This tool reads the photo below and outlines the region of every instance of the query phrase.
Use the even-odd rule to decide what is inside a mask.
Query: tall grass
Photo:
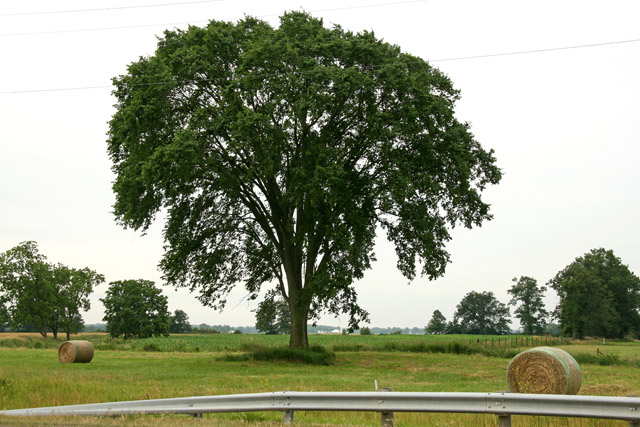
[[[240,355],[234,354],[223,356],[220,360],[233,361],[249,361],[247,360],[274,362],[290,362],[314,365],[330,366],[334,364],[336,359],[335,353],[331,352],[320,346],[312,346],[308,349],[272,348],[267,348],[255,350]]]

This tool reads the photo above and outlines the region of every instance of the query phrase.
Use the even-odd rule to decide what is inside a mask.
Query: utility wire
[[[84,29],[59,30],[34,32],[12,33],[8,33],[0,34],[0,37],[31,36],[38,35],[47,35],[68,33],[89,32],[113,30],[117,30],[141,28],[164,26],[168,26],[203,23],[208,22],[208,20],[202,20],[198,21],[178,22],[166,23],[148,24],[124,26],[104,27]]]
[[[128,9],[147,8],[170,6],[175,6],[193,4],[216,2],[225,1],[223,0],[195,0],[193,1],[180,2],[157,4],[127,6],[111,7],[88,9],[77,9],[69,10],[47,11],[27,12],[5,13],[0,14],[0,17],[40,15],[74,13],[107,11]]]
[[[567,50],[603,46],[621,44],[640,42],[640,39],[631,39],[629,40],[616,41],[579,45],[569,46],[550,48],[530,50],[520,51],[501,53],[459,57],[446,58],[442,59],[431,60],[428,62],[441,62],[473,59],[506,56],[527,54],[545,52]]]
[[[49,31],[14,33],[8,33],[0,34],[0,37],[30,36],[37,35],[45,35],[66,33],[87,32],[113,30],[117,30],[165,26],[170,26],[190,24],[208,23],[210,20],[194,20],[194,21],[162,23],[122,26],[104,27],[84,29],[57,30]],[[431,0],[406,0],[402,1],[356,6],[349,6],[336,8],[312,10],[306,12],[313,13],[339,11],[379,7],[426,2]],[[281,14],[256,15],[256,18],[262,18],[280,16]]]
[[[528,54],[577,49],[596,47],[631,43],[640,42],[640,38],[627,40],[606,42],[569,46],[540,49],[489,54],[469,56],[427,60],[428,63],[488,58]],[[61,88],[36,89],[9,91],[0,91],[0,95],[9,94],[68,91],[114,88],[111,84],[103,86],[94,86]],[[212,82],[225,79],[200,79],[173,81],[164,81],[152,83],[145,83],[136,86],[151,86],[180,83],[199,82]],[[361,68],[371,69],[380,68],[389,64],[373,64],[375,65],[364,66]],[[405,64],[417,63],[421,61],[407,62]],[[302,72],[294,72],[289,74],[301,74]]]

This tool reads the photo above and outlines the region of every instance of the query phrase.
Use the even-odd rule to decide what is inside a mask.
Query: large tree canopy
[[[448,227],[477,225],[490,218],[488,205],[479,196],[486,185],[499,182],[501,175],[491,151],[484,150],[470,133],[468,125],[455,119],[453,107],[459,95],[448,78],[422,60],[376,38],[372,32],[355,34],[338,27],[324,28],[322,21],[300,12],[285,13],[278,29],[249,16],[236,24],[212,21],[206,26],[165,32],[154,55],[130,64],[127,74],[115,78],[116,112],[110,122],[108,148],[116,178],[113,186],[116,196],[114,214],[124,226],[145,230],[164,207],[168,217],[164,232],[167,249],[161,264],[167,283],[199,290],[201,303],[218,309],[224,306],[228,291],[241,282],[254,299],[264,283],[273,283],[289,305],[292,317],[291,347],[307,347],[306,320],[322,311],[347,314],[354,329],[368,314],[357,305],[353,284],[374,261],[373,245],[377,227],[383,228],[396,247],[398,269],[411,280],[418,269],[431,280],[443,274],[449,257],[444,245],[450,238]]]
[[[581,339],[584,335],[613,337],[622,337],[626,335],[638,335],[640,331],[640,280],[611,250],[593,249],[564,268],[549,283],[561,299],[555,311],[564,333]]]

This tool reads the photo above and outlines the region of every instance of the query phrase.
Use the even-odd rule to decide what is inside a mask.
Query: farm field
[[[457,354],[427,351],[428,346],[447,341],[467,343],[477,337],[454,336],[446,337],[422,336],[310,336],[310,342],[336,351],[336,363],[331,366],[314,366],[283,362],[229,361],[222,358],[256,348],[287,345],[287,337],[256,335],[193,335],[122,342],[110,340],[106,335],[95,334],[72,337],[91,340],[97,348],[94,358],[90,364],[60,364],[57,358],[57,347],[62,341],[46,340],[27,334],[0,334],[0,409],[7,409],[160,398],[280,391],[373,391],[375,379],[381,387],[392,387],[395,391],[456,392],[486,392],[504,390],[508,356],[495,354]],[[639,368],[640,343],[588,341],[559,346],[573,354],[596,355],[597,349],[606,355],[618,355],[617,363],[603,366],[595,363],[581,363],[583,382],[580,394],[620,396],[640,394]],[[282,424],[283,414],[255,413],[205,415],[201,420],[183,416],[142,416],[118,418],[52,417],[44,419],[0,417],[0,425],[194,425],[269,426]],[[489,415],[396,413],[396,426],[454,426],[458,425],[497,426],[497,417]],[[368,426],[379,425],[379,413],[307,412],[296,414],[296,425]],[[529,417],[513,417],[513,426],[627,426],[628,422],[616,421]],[[517,352],[523,348],[506,348],[504,352]]]

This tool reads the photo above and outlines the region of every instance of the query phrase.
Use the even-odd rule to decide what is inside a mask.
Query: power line
[[[581,45],[568,46],[520,51],[501,53],[478,55],[472,56],[456,57],[432,60],[428,62],[440,62],[475,59],[495,57],[517,55],[536,53],[556,51],[576,49],[611,45],[631,43],[640,42],[640,39],[631,39],[628,40],[605,42]]]
[[[225,1],[223,0],[193,0],[195,1],[179,2],[158,4],[142,5],[128,6],[112,7],[88,9],[77,9],[69,10],[47,11],[27,12],[5,13],[0,14],[0,17],[17,16],[43,15],[50,14],[63,14],[68,13],[91,12],[107,11],[128,9],[160,7],[169,6],[175,6],[191,4],[207,3]]]
[[[538,53],[567,50],[596,47],[621,44],[640,42],[640,39],[625,40],[569,46],[529,50],[478,55],[428,60],[429,63],[487,58]],[[7,94],[36,93],[41,92],[75,91],[80,90],[102,89],[113,88],[112,84],[103,86],[94,86],[61,88],[37,89],[9,91],[0,91],[0,95]],[[178,83],[178,81],[163,81],[161,82],[141,84],[137,86],[147,85],[152,86]],[[193,80],[183,80],[179,81],[183,83],[194,82],[201,82],[205,81],[212,82],[223,79],[195,79]],[[382,67],[389,64],[372,64],[363,68],[372,69]]]
[[[170,26],[192,24],[206,23],[210,20],[195,20],[191,21],[164,23],[146,24],[106,27],[83,29],[59,30],[16,33],[10,33],[0,34],[0,37],[30,36],[39,35],[45,35],[69,33],[101,31],[131,29],[164,26]],[[339,11],[379,7],[426,2],[431,0],[406,0],[402,1],[374,4],[355,6],[350,6],[327,9],[312,10],[306,12],[313,13]],[[263,18],[276,16],[280,16],[280,14],[257,15],[256,18]],[[223,0],[214,0],[218,2]]]
[[[101,89],[112,88],[112,86],[108,86],[91,86],[77,87],[59,88],[37,89],[33,89],[10,91],[4,91],[0,92],[0,95],[7,94],[13,94],[36,93],[52,92],[75,91],[96,89]]]
[[[201,20],[199,21],[177,22],[170,23],[144,24],[140,25],[122,26],[106,27],[83,29],[59,30],[47,31],[16,33],[10,33],[0,34],[0,37],[29,36],[38,35],[47,35],[67,33],[90,32],[98,31],[115,30],[129,29],[153,27],[164,26],[168,26],[189,24],[204,23],[209,21],[207,20]]]

